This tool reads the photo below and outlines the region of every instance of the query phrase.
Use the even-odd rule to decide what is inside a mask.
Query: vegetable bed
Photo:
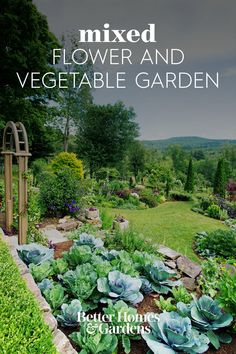
[[[232,341],[229,328],[233,321],[233,317],[221,309],[216,301],[207,296],[195,297],[193,301],[186,290],[181,285],[174,271],[169,268],[155,255],[137,251],[130,253],[122,251],[104,249],[103,240],[84,233],[79,234],[73,245],[64,243],[61,246],[63,251],[61,255],[60,245],[57,245],[55,255],[60,258],[52,259],[52,250],[47,250],[40,256],[41,250],[34,249],[35,245],[31,248],[19,250],[19,254],[29,266],[31,272],[63,330],[69,337],[77,351],[81,354],[147,353],[149,349],[153,354],[173,354],[178,352],[191,353],[211,353],[211,348],[216,347],[213,352],[224,353],[227,347],[227,354],[234,354],[236,348],[235,337]],[[121,329],[129,327],[133,331],[113,331],[117,326]],[[78,313],[83,317],[78,325]],[[82,314],[94,317],[84,319]],[[168,293],[173,297],[171,302]]]

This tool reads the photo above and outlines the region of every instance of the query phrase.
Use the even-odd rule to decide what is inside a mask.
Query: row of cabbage
[[[205,295],[199,298],[195,298],[189,303],[177,302],[176,311],[148,315],[149,330],[140,333],[141,322],[138,318],[137,308],[146,294],[156,293],[166,295],[182,285],[176,278],[176,273],[162,262],[157,255],[136,251],[132,254],[125,251],[107,250],[102,240],[84,232],[68,251],[63,253],[62,258],[54,259],[54,251],[37,244],[33,244],[19,247],[18,251],[20,256],[29,267],[31,273],[61,326],[73,327],[78,328],[78,314],[100,311],[107,315],[111,314],[112,323],[103,322],[99,319],[87,319],[80,322],[79,331],[73,332],[70,336],[80,349],[80,354],[108,353],[116,353],[119,343],[123,346],[125,353],[129,353],[131,349],[131,341],[143,338],[152,352],[156,354],[160,353],[171,354],[176,352],[195,353],[203,353],[207,351],[210,343],[218,350],[220,343],[230,343],[231,339],[230,335],[221,329],[230,325],[233,320],[232,316],[219,307],[218,302]],[[110,326],[119,328],[116,333],[109,331]],[[131,330],[125,331],[128,326]],[[93,328],[92,332],[87,328]]]

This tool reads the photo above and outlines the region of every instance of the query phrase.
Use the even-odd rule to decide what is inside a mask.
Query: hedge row
[[[12,258],[8,249],[4,242],[0,238],[0,354],[56,354],[57,352],[53,344],[51,331],[48,326],[44,323],[42,314],[34,297],[28,289],[24,281],[21,277],[18,269]]]

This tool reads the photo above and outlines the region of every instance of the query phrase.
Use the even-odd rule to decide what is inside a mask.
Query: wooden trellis
[[[13,157],[16,157],[18,164],[18,229],[19,227],[18,236],[18,244],[25,244],[27,239],[28,218],[27,215],[27,179],[28,159],[31,154],[29,153],[28,138],[24,125],[19,122],[15,123],[9,120],[5,127],[3,135],[3,149],[2,153],[4,156],[4,170],[5,192],[5,226],[7,231],[11,232],[13,221],[13,192],[12,169],[12,163]]]

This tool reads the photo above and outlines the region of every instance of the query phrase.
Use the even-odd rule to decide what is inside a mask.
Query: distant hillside
[[[178,145],[182,147],[187,150],[192,149],[200,149],[205,148],[209,149],[214,148],[218,148],[223,145],[230,144],[236,144],[236,140],[224,139],[211,139],[194,136],[189,136],[187,137],[174,137],[166,139],[158,140],[144,140],[143,142],[145,146],[150,148],[165,149],[167,148],[171,145]]]

